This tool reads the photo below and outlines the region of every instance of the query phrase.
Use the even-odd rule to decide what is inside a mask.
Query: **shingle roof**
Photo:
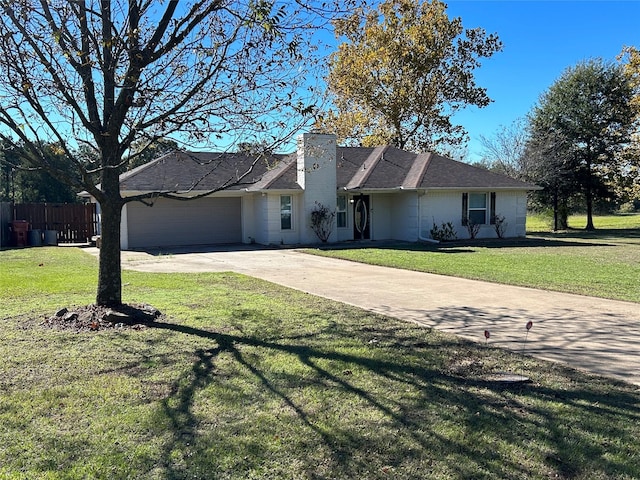
[[[434,154],[428,163],[424,176],[423,176],[418,188],[431,188],[435,189],[442,188],[446,189],[457,188],[472,188],[511,189],[537,189],[538,187],[507,176],[493,172],[483,168],[477,167]]]
[[[120,176],[121,190],[126,191],[208,191],[220,189],[231,190],[241,190],[253,185],[265,178],[271,171],[279,165],[285,156],[281,155],[275,155],[257,160],[253,157],[240,153],[192,152],[174,151],[130,171]]]
[[[126,191],[180,191],[247,190],[252,191],[275,190],[300,190],[297,180],[296,155],[276,155],[257,160],[242,153],[172,152],[120,176],[121,190]],[[336,158],[337,188],[341,190],[456,189],[507,189],[530,190],[538,187],[515,179],[431,153],[417,154],[388,146],[384,147],[338,147]]]

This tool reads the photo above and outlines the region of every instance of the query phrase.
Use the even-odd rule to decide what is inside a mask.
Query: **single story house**
[[[210,193],[200,198],[185,201],[160,197],[127,203],[122,212],[121,238],[123,249],[139,249],[155,247],[244,243],[291,245],[320,243],[311,226],[311,213],[322,205],[334,212],[328,242],[372,240],[430,241],[432,226],[451,223],[458,238],[469,238],[466,221],[480,225],[477,238],[497,237],[492,221],[497,217],[504,218],[504,237],[522,237],[526,233],[527,192],[538,187],[511,178],[431,153],[415,154],[389,146],[372,148],[358,147],[337,147],[335,135],[308,133],[300,136],[296,153],[259,159],[240,153],[193,153],[177,151],[167,154],[122,175],[120,179],[122,196],[129,196],[151,192],[172,192],[184,198]]]

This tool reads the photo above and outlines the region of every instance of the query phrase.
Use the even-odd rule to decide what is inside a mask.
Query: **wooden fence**
[[[96,235],[98,223],[96,204],[69,204],[47,203],[39,203],[35,204],[14,204],[13,220],[25,220],[29,222],[31,229],[44,231],[53,230],[57,232],[57,239],[59,243],[87,243]]]
[[[10,242],[9,224],[13,219],[13,213],[12,204],[8,202],[0,202],[0,247],[4,247],[9,246]]]

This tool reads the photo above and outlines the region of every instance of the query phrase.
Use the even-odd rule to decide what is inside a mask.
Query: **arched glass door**
[[[361,195],[354,198],[354,239],[357,240],[370,239],[370,220],[369,199],[369,195]]]

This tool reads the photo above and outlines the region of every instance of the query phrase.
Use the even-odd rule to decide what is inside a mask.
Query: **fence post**
[[[14,220],[13,215],[13,207],[11,203],[7,202],[0,202],[0,248],[9,246],[10,241],[9,230],[9,224]]]

